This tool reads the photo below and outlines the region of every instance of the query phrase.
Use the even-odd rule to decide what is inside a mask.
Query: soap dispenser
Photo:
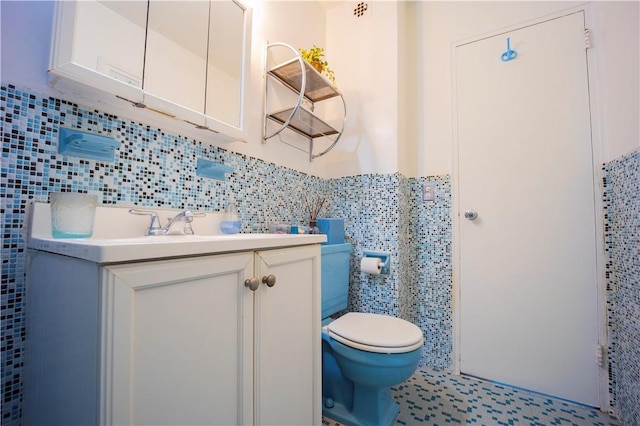
[[[220,224],[221,231],[225,234],[235,234],[239,232],[241,227],[241,223],[239,217],[234,196],[231,195],[228,203],[225,209],[224,215]]]

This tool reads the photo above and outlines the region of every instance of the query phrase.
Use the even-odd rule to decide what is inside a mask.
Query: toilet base
[[[327,331],[323,330],[322,337],[322,375],[323,415],[349,426],[393,426],[399,412],[399,405],[392,399],[391,386],[398,384],[410,377],[417,367],[421,353],[421,348],[409,352],[393,354],[366,352],[352,348],[332,339]]]
[[[378,413],[377,420],[373,422],[366,422],[360,415],[358,419],[353,415],[351,411],[338,402],[331,400],[331,398],[323,398],[323,404],[322,415],[339,422],[347,426],[391,426],[394,424],[399,412],[399,404],[394,402],[386,405],[384,412]]]

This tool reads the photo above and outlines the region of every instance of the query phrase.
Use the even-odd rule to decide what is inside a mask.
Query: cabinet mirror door
[[[250,40],[250,10],[236,0],[149,0],[145,1],[119,0],[57,1],[50,72],[83,83],[165,114],[190,122],[234,139],[244,139],[244,132],[242,124],[244,89],[246,85]]]
[[[243,82],[246,50],[245,45],[248,35],[245,29],[247,12],[242,5],[233,1],[212,1],[209,16],[209,36],[205,115],[209,116],[235,127],[241,127],[242,114]]]
[[[145,92],[170,102],[157,107],[162,110],[172,109],[171,103],[204,114],[209,18],[209,1],[183,1],[149,0],[149,11],[145,66],[145,77],[144,88]],[[175,114],[175,111],[166,111]]]
[[[147,7],[146,2],[129,1],[94,1],[64,2],[59,25],[61,27],[59,38],[64,39],[66,31],[72,31],[75,23],[75,35],[73,35],[72,57],[70,62],[136,88],[142,88],[144,57],[145,36],[147,20]],[[65,65],[65,61],[59,49],[59,66]]]

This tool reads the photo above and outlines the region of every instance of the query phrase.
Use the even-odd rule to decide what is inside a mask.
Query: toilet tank
[[[351,243],[338,244],[326,245],[321,247],[321,281],[322,303],[322,318],[324,319],[334,314],[347,308],[350,270],[350,261]]]

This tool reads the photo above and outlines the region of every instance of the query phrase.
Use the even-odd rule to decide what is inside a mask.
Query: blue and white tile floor
[[[603,426],[620,426],[617,420],[600,411],[497,384],[463,376],[454,375],[445,371],[437,372],[427,368],[421,368],[410,379],[392,389],[392,395],[400,405],[400,412],[395,425],[446,425],[450,424],[501,425],[527,425],[544,426],[548,425]],[[339,426],[340,424],[324,416],[323,425]]]

